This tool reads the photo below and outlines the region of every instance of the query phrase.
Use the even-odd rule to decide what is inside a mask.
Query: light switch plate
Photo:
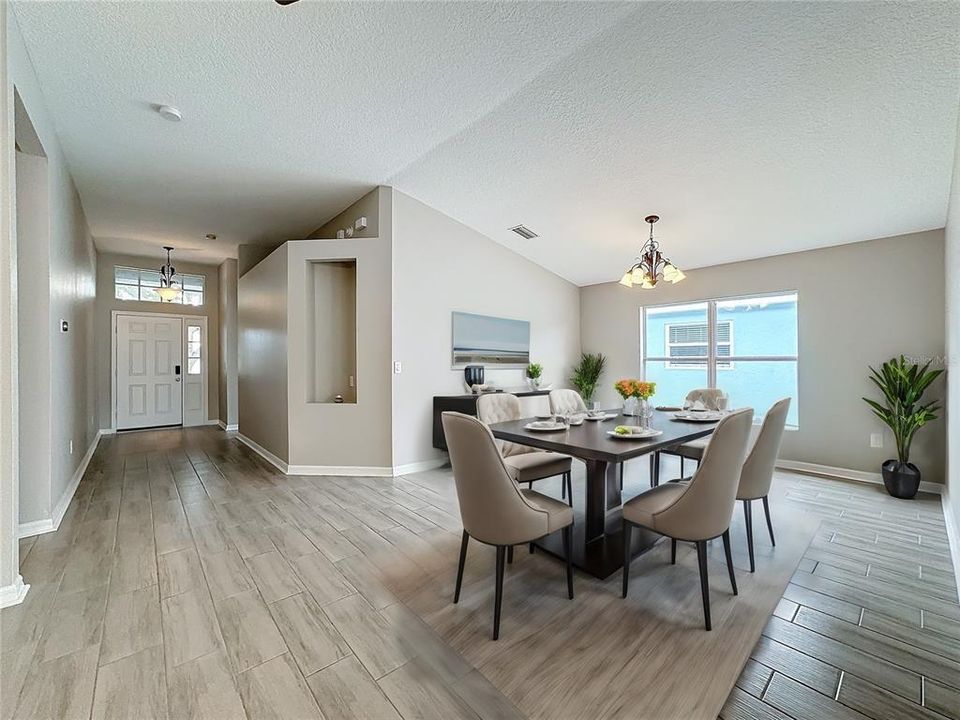
[[[883,437],[882,433],[871,433],[870,438],[870,448],[883,448]]]
[[[395,361],[393,365],[393,370],[395,374],[400,374],[402,371],[402,365],[401,361]]]

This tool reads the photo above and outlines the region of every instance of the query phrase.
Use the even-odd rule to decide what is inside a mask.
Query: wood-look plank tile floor
[[[103,439],[57,532],[21,540],[21,572],[31,587],[24,604],[0,611],[0,718],[451,718],[588,717],[531,704],[514,684],[494,687],[490,662],[468,662],[462,624],[441,632],[450,598],[433,596],[451,586],[461,525],[449,469],[392,479],[285,477],[234,439],[212,428],[129,433]],[[875,488],[793,475],[782,475],[789,513],[816,518],[819,527],[720,714],[724,718],[960,718],[960,613],[942,514],[934,498],[896,502]],[[602,611],[607,598],[585,594],[573,633],[616,632]],[[537,575],[537,584],[552,582],[553,561],[518,553],[518,572]],[[608,702],[589,717],[646,717],[642,701],[625,707]],[[502,648],[550,642],[513,624]],[[629,664],[598,672],[594,682],[625,689]],[[468,564],[468,577],[487,577],[489,558],[482,553]],[[628,484],[642,490],[646,463],[635,463]],[[546,595],[531,599],[547,611],[562,602]],[[443,609],[431,614],[424,601]]]

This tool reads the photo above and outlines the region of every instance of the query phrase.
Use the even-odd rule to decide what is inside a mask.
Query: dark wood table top
[[[536,418],[528,418],[489,425],[493,435],[499,439],[542,449],[568,454],[582,459],[599,460],[616,463],[710,435],[716,426],[716,422],[707,423],[673,420],[673,412],[654,411],[650,426],[663,431],[661,435],[643,440],[614,438],[606,434],[618,425],[639,425],[639,418],[619,415],[607,421],[584,421],[582,425],[555,432],[530,431],[523,427],[532,421]],[[606,412],[620,412],[617,410],[610,410]]]

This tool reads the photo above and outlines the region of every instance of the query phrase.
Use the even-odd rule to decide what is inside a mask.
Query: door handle
[[[176,374],[175,380],[177,383],[181,382],[181,365],[175,365],[175,376]]]

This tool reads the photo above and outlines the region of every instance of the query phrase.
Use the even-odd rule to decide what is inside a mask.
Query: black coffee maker
[[[480,365],[467,365],[464,369],[464,377],[467,387],[471,389],[476,385],[483,385],[484,381],[484,366]]]

